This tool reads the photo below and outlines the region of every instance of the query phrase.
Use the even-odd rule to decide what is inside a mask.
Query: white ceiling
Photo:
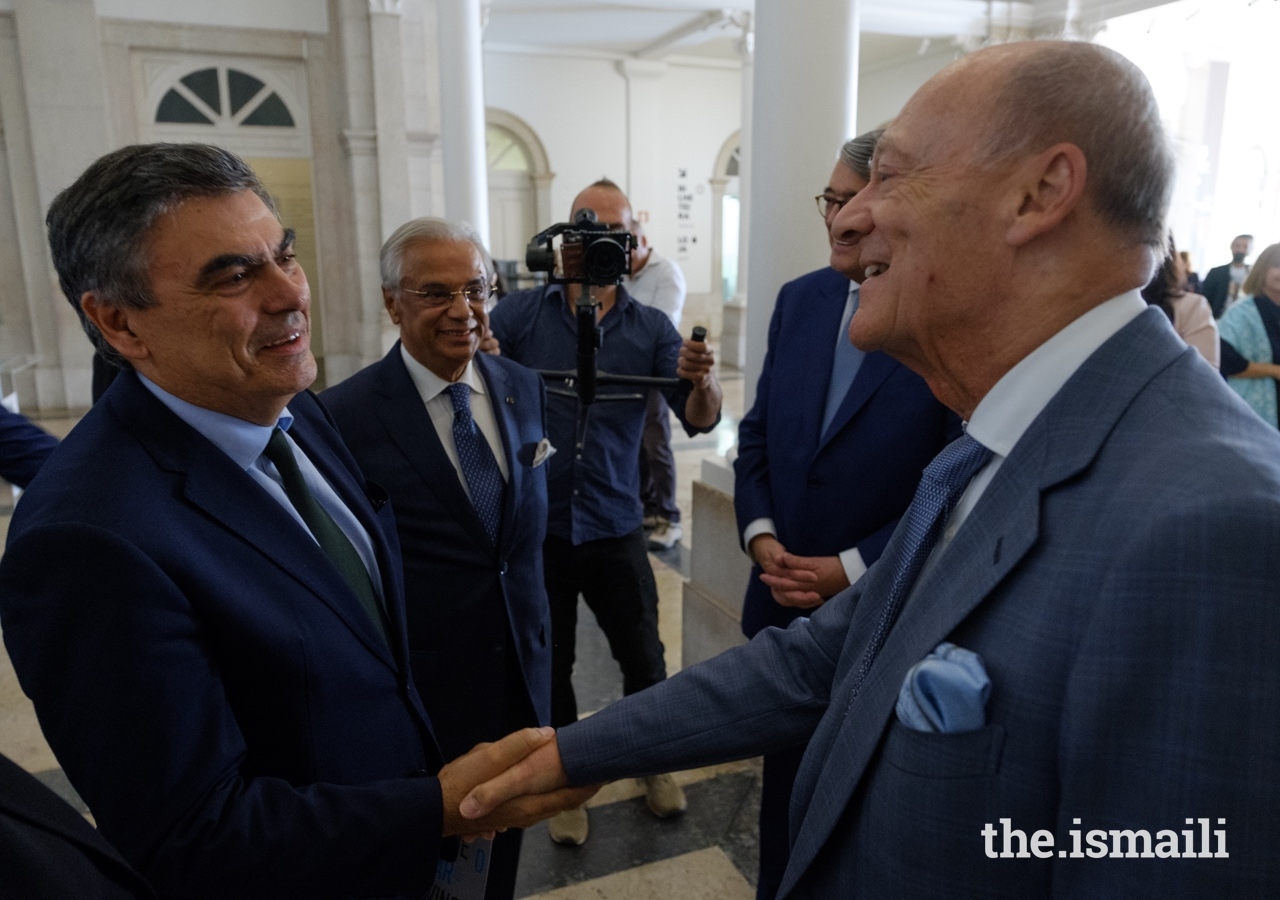
[[[595,52],[662,57],[674,55],[735,59],[745,13],[752,11],[754,0],[488,0],[484,5],[486,12],[485,44],[492,49]],[[979,37],[1008,26],[1051,29],[1060,28],[1069,12],[1076,14],[1081,25],[1164,4],[1170,0],[1029,0],[1022,2],[975,0],[861,0],[864,65],[917,51],[923,38]],[[807,0],[763,0],[767,2],[803,2]]]

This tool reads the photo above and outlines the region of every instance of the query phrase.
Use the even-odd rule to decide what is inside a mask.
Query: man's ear
[[[1021,169],[1022,179],[1021,203],[1010,224],[1006,237],[1011,246],[1022,246],[1033,239],[1054,229],[1079,206],[1085,187],[1087,171],[1085,156],[1078,146],[1070,143],[1060,143],[1026,160]]]
[[[394,291],[384,286],[382,292],[385,307],[389,314],[392,323],[399,326],[401,318],[396,303],[396,295]]]
[[[106,341],[119,353],[132,363],[150,357],[150,352],[144,342],[131,328],[131,317],[139,311],[132,309],[105,304],[90,291],[83,294],[80,303],[85,316],[91,321]]]

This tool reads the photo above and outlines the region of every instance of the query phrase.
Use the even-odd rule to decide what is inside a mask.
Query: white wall
[[[859,80],[857,114],[857,132],[861,134],[880,126],[897,115],[913,93],[930,78],[958,56],[960,51],[940,40],[941,47],[922,56],[911,56],[899,61],[862,70]]]
[[[487,51],[485,55],[486,105],[512,113],[527,122],[543,142],[555,177],[550,192],[554,220],[566,220],[575,194],[591,182],[605,175],[626,187],[627,159],[627,84],[612,58],[570,57]],[[740,71],[735,68],[709,68],[672,64],[659,79],[662,115],[649,126],[658,132],[655,189],[630,197],[636,211],[650,214],[646,227],[650,242],[662,254],[678,260],[685,273],[690,294],[711,292],[711,241],[712,219],[710,180],[721,145],[740,127]],[[693,196],[690,228],[677,222],[678,185],[686,184]],[[689,238],[687,258],[677,255],[679,237]]]

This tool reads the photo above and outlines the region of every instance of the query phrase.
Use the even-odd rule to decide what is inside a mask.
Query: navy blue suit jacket
[[[58,445],[58,440],[29,421],[22,415],[0,406],[0,477],[24,489],[35,476],[45,461]]]
[[[1280,632],[1280,434],[1260,420],[1175,333],[1163,312],[1149,308],[1100,347],[1072,376],[1018,441],[953,539],[910,595],[855,694],[853,690],[895,574],[891,562],[906,538],[901,527],[867,575],[812,613],[559,730],[559,750],[573,784],[712,764],[809,741],[791,798],[791,856],[778,896],[784,900],[911,898],[1241,898],[1280,897],[1280,678],[1275,661]],[[907,728],[893,712],[906,673],[945,639],[980,654],[992,682],[984,728],[964,733],[926,733]],[[1041,828],[1054,835],[1053,849],[1040,857],[988,858],[982,831],[988,822],[1001,834],[1001,817],[1029,838]],[[1193,831],[1200,852],[1201,830],[1199,817],[1226,833],[1227,858],[1157,858],[1158,833]],[[1072,830],[1102,832],[1108,855],[1125,831],[1148,832],[1147,858],[1074,857]]]
[[[77,811],[34,777],[0,755],[0,870],[3,874],[0,897],[27,900],[154,900],[154,895],[144,881]]]
[[[375,549],[388,608],[390,645],[381,639],[353,592],[308,533],[237,464],[157,400],[132,373],[123,373],[51,457],[17,506],[0,569],[0,614],[5,642],[22,686],[33,701],[47,740],[105,835],[164,897],[364,897],[422,893],[430,886],[441,832],[441,795],[435,772],[441,759],[410,676],[397,545],[391,508],[379,490],[367,484],[313,394],[301,393],[288,406],[295,418],[290,434],[368,531]]]
[[[740,423],[738,457],[735,463],[735,508],[740,536],[750,522],[765,516],[774,520],[779,541],[791,552],[803,556],[832,556],[856,546],[868,567],[878,558],[912,497],[923,469],[959,430],[958,419],[937,401],[919,376],[883,352],[868,353],[825,435],[820,434],[838,332],[851,281],[828,267],[800,277],[781,288],[770,325],[767,351],[753,407]],[[809,611],[778,605],[754,566],[744,602],[742,628],[749,638],[768,625],[782,627]]]
[[[478,354],[474,362],[486,385],[499,428],[510,474],[497,546],[490,540],[441,442],[403,360],[399,342],[385,358],[320,395],[364,473],[387,489],[392,499],[403,554],[410,654],[416,682],[447,758],[453,758],[482,741],[494,741],[519,727],[550,722],[550,621],[542,569],[542,547],[547,521],[546,465],[531,468],[537,443],[545,436],[544,388],[540,376],[504,358]]]

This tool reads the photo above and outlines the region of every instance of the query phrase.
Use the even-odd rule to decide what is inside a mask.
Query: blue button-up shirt
[[[583,446],[577,446],[578,399],[556,393],[548,393],[548,437],[558,451],[548,462],[549,534],[577,543],[623,536],[639,528],[643,518],[638,465],[646,405],[644,397],[647,388],[602,384],[589,411]],[[491,316],[491,327],[504,356],[533,369],[560,371],[577,369],[577,321],[560,285],[512,293],[500,301]],[[603,337],[597,358],[597,369],[608,374],[674,378],[682,339],[664,312],[637,303],[620,287],[615,304],[600,321]],[[712,430],[716,423],[702,429],[691,427],[685,419],[685,393],[674,388],[664,391],[674,411],[690,435]],[[609,394],[636,394],[638,399],[600,401]]]

